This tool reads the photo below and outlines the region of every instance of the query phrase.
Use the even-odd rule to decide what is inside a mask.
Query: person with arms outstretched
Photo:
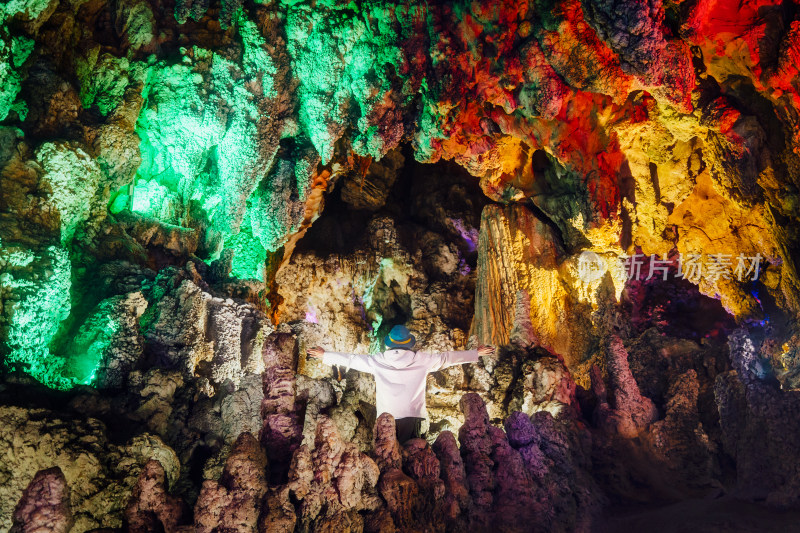
[[[376,406],[378,415],[387,412],[394,416],[396,424],[398,442],[403,443],[411,438],[419,437],[420,426],[426,415],[426,374],[454,365],[477,362],[481,356],[489,356],[495,354],[495,348],[490,346],[482,346],[475,350],[453,351],[438,353],[418,352],[414,350],[416,339],[405,326],[396,325],[383,340],[387,350],[374,356],[341,353],[327,351],[320,347],[309,348],[307,352],[311,357],[321,359],[323,363],[330,365],[338,365],[372,374],[376,383]]]

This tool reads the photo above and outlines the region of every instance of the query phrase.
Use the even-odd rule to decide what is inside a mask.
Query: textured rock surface
[[[333,312],[275,285],[274,273],[325,206],[324,192],[332,189],[350,209],[396,213],[406,199],[392,194],[413,159],[428,163],[450,159],[468,171],[490,199],[524,204],[485,212],[485,240],[516,250],[478,292],[477,334],[505,340],[514,320],[506,311],[516,304],[517,290],[528,291],[530,320],[539,342],[565,357],[570,367],[592,355],[592,313],[609,296],[606,282],[586,285],[576,278],[575,254],[589,249],[609,261],[618,253],[728,254],[733,269],[740,254],[763,257],[760,280],[752,287],[739,277],[708,276],[692,281],[739,319],[764,320],[764,295],[793,316],[800,310],[797,252],[797,70],[792,67],[798,24],[792,11],[763,6],[703,2],[680,9],[663,3],[587,2],[414,5],[370,2],[358,9],[343,4],[178,2],[175,6],[141,0],[82,2],[9,2],[0,15],[2,151],[2,260],[12,282],[3,284],[4,300],[22,302],[32,292],[72,293],[69,300],[53,298],[3,307],[4,356],[46,383],[67,389],[79,383],[101,384],[110,370],[86,371],[93,357],[61,340],[88,334],[98,319],[87,310],[115,295],[91,290],[97,267],[115,257],[157,270],[197,255],[237,278],[257,280],[255,293],[274,318]],[[451,320],[470,304],[469,276],[453,277],[479,223],[444,210],[422,214],[445,226],[411,234],[416,246],[361,247],[358,254],[314,250],[352,269],[356,299],[364,299],[373,280],[408,284],[410,290],[371,307],[359,327],[392,317],[391,304],[416,321],[442,319],[449,329],[469,329]],[[364,347],[384,332],[359,337],[337,322],[336,342]],[[282,281],[293,279],[321,254],[305,254],[282,272]],[[400,219],[392,224],[376,213],[374,232],[403,235]],[[22,335],[29,316],[47,325],[39,335]],[[618,297],[625,280],[608,264],[614,292]],[[435,194],[417,203],[429,210],[447,203]],[[430,339],[438,345],[462,343],[455,333],[448,339]],[[558,322],[570,322],[570,335],[559,335]],[[311,292],[332,289],[318,278]],[[449,238],[446,229],[463,234],[465,242]],[[439,295],[461,293],[451,305]],[[230,378],[231,367],[214,379]],[[488,254],[487,269],[499,260]],[[323,315],[323,329],[335,328]]]
[[[588,472],[590,447],[585,430],[569,421],[568,417],[557,423],[548,412],[542,411],[531,417],[519,412],[513,413],[506,423],[507,433],[489,424],[485,408],[479,396],[469,393],[461,400],[466,420],[459,433],[467,484],[472,502],[468,516],[468,524],[477,529],[495,527],[508,531],[528,531],[532,529],[544,531],[588,531],[602,500],[602,493],[594,488]]]
[[[333,531],[362,526],[362,519],[358,512],[364,510],[374,510],[382,505],[376,489],[380,470],[372,459],[358,451],[355,445],[343,442],[333,422],[324,416],[318,419],[313,451],[304,444],[295,452],[289,474],[289,489],[296,499],[300,501],[298,519],[304,529],[314,523],[314,528]]]
[[[666,464],[664,471],[665,478],[674,477],[673,484],[677,487],[705,486],[713,483],[713,479],[719,476],[719,467],[716,463],[715,443],[710,439],[700,419],[698,407],[699,384],[695,370],[690,370],[674,379],[667,394],[666,416],[652,425],[649,437],[656,452]]]
[[[737,469],[737,489],[750,497],[765,498],[777,506],[796,506],[798,481],[795,464],[797,440],[791,437],[797,434],[796,418],[787,415],[796,407],[798,400],[797,391],[781,391],[776,380],[765,365],[766,361],[758,352],[758,345],[745,331],[739,330],[730,337],[731,360],[734,371],[718,376],[714,389],[719,407],[722,432],[722,442],[726,452],[736,459]]]
[[[123,512],[141,470],[147,460],[154,458],[166,467],[167,477],[173,481],[178,478],[180,465],[174,452],[157,437],[145,434],[134,437],[127,443],[120,445],[109,442],[105,426],[99,420],[70,421],[45,410],[29,410],[4,406],[0,411],[3,458],[2,463],[3,495],[0,499],[4,528],[11,528],[11,519],[16,503],[38,471],[54,467],[59,467],[69,491],[69,502],[74,520],[73,528],[82,531],[98,527],[118,527],[122,526]]]
[[[616,499],[625,493],[630,483],[648,483],[648,491],[672,497],[701,493],[724,482],[720,447],[735,460],[737,476],[748,484],[730,488],[740,497],[767,497],[780,506],[793,506],[792,481],[779,474],[793,451],[790,439],[773,438],[766,456],[755,451],[754,440],[765,430],[790,435],[795,431],[788,425],[764,426],[765,417],[752,414],[763,408],[765,391],[774,390],[770,405],[791,409],[791,393],[782,393],[764,372],[752,341],[743,329],[730,338],[733,365],[747,377],[738,379],[738,370],[718,375],[715,388],[721,434],[710,421],[700,391],[709,381],[692,369],[673,377],[663,396],[665,416],[653,415],[653,403],[644,397],[626,363],[629,357],[620,339],[611,337],[607,393],[598,367],[594,399],[574,383],[565,368],[556,373],[562,383],[572,383],[564,393],[552,393],[548,371],[536,370],[526,405],[532,414],[516,410],[506,417],[502,428],[492,425],[484,401],[475,393],[464,394],[460,403],[464,422],[459,429],[459,444],[450,431],[441,431],[432,446],[422,439],[411,439],[403,449],[395,439],[394,422],[388,413],[378,417],[369,458],[356,443],[342,441],[335,421],[321,413],[304,413],[315,433],[312,442],[299,446],[303,398],[298,394],[287,394],[293,381],[278,374],[262,404],[265,423],[277,415],[294,420],[288,441],[282,433],[261,433],[266,450],[252,434],[245,432],[206,462],[200,494],[192,492],[178,474],[178,458],[162,444],[147,455],[139,453],[141,436],[119,452],[134,453],[122,462],[116,454],[95,455],[91,461],[117,461],[104,467],[110,474],[129,467],[126,484],[106,494],[107,502],[120,501],[117,523],[80,499],[85,485],[72,481],[71,506],[77,510],[75,532],[99,524],[121,527],[126,531],[147,531],[162,527],[167,531],[211,530],[221,524],[238,531],[339,530],[353,528],[374,531],[485,529],[491,527],[506,531],[589,531],[598,523],[601,507],[607,503],[606,490]],[[60,486],[64,492],[76,464],[82,476],[90,471],[79,461],[58,462],[78,444],[52,443],[53,454],[35,459],[37,452],[13,445],[14,457],[30,456],[37,469],[52,458],[67,474]],[[283,332],[269,337],[265,354],[267,369],[292,368],[295,338]],[[268,453],[282,461],[289,453],[291,462],[280,476],[270,473]],[[591,405],[610,416],[596,425],[580,415]],[[18,510],[35,504],[17,488]],[[554,367],[556,358],[538,357],[529,361]],[[44,414],[16,408],[18,415],[40,419]],[[39,424],[37,433],[54,437],[57,430]],[[24,471],[28,463],[8,462],[14,472]],[[80,435],[76,425],[58,423],[59,427]],[[51,478],[41,474],[30,486],[35,488]],[[212,421],[226,416],[221,410],[206,415]],[[49,505],[54,514],[63,513],[63,506]],[[185,388],[177,372],[172,383]],[[158,426],[150,418],[138,427]]]
[[[295,378],[297,341],[291,334],[276,333],[273,342],[265,343],[263,356],[266,369],[263,375],[264,398],[261,404],[261,416],[263,420],[263,427],[261,431],[261,440],[265,448],[270,464],[271,481],[284,481],[293,454],[302,441],[303,426],[297,403],[297,388]]]
[[[588,0],[472,2],[376,2],[210,0],[11,0],[0,5],[0,481],[0,529],[226,531],[591,531],[603,526],[601,507],[686,501],[642,515],[650,527],[685,509],[692,517],[727,509],[734,497],[792,509],[782,514],[744,503],[728,523],[767,531],[800,506],[797,406],[800,227],[800,19],[795,3],[718,0],[686,2]],[[443,350],[492,343],[499,348],[492,358],[430,374],[424,437],[400,447],[390,417],[375,412],[373,379],[304,358],[307,346],[373,353],[394,323],[407,323],[424,349]],[[643,530],[638,516],[616,519],[619,530]]]
[[[605,386],[601,384],[595,384],[597,397],[601,398],[595,415],[597,424],[602,427],[606,427],[624,437],[631,438],[636,436],[650,423],[656,420],[658,414],[654,404],[649,398],[642,396],[628,363],[628,354],[620,338],[615,336],[611,338],[608,350],[607,364],[612,398],[608,403],[603,399]]]
[[[249,433],[242,433],[233,445],[218,483],[207,479],[204,483],[195,507],[194,522],[195,530],[199,532],[211,532],[221,528],[226,530],[253,531],[257,527],[262,501],[268,489],[266,456],[255,437]]]
[[[151,459],[145,465],[134,488],[130,501],[124,512],[126,530],[133,532],[148,532],[157,530],[170,531],[176,531],[179,526],[187,523],[188,509],[182,501],[168,494],[167,489],[166,476],[163,468],[159,462]]]
[[[475,282],[476,251],[475,247],[481,208],[486,201],[469,176],[456,166],[444,166],[433,181],[423,174],[424,165],[410,164],[392,186],[381,190],[389,198],[386,205],[373,212],[348,208],[347,185],[359,176],[345,175],[340,201],[334,195],[322,216],[302,239],[291,259],[277,272],[276,280],[282,300],[280,319],[288,322],[303,320],[316,324],[308,334],[307,343],[324,344],[327,348],[342,351],[375,352],[394,322],[406,322],[422,344],[432,349],[450,349],[464,346],[470,326]],[[364,179],[373,175],[367,168]]]
[[[13,525],[9,531],[16,533],[31,533],[48,531],[55,533],[67,533],[73,525],[73,518],[70,505],[69,490],[65,477],[58,467],[38,471],[25,490],[13,514]]]

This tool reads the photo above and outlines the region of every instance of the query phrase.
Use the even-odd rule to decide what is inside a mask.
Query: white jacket
[[[378,415],[387,412],[391,414],[397,419],[407,417],[425,417],[426,374],[454,365],[479,361],[478,350],[444,352],[440,353],[415,352],[407,350],[393,349],[374,356],[339,353],[326,351],[323,356],[323,363],[330,365],[338,365],[373,374],[376,382],[376,406]]]

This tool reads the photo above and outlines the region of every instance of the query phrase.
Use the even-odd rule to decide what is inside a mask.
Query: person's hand
[[[483,356],[490,356],[495,354],[495,347],[493,346],[479,346],[478,349],[478,355]]]
[[[317,346],[307,349],[307,354],[313,358],[322,358],[324,354],[324,349],[318,346]]]

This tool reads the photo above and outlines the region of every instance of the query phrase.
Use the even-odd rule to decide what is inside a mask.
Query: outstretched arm
[[[432,366],[430,372],[437,371],[441,369],[460,364],[477,362],[481,356],[488,356],[495,353],[495,348],[491,346],[480,346],[477,350],[455,351],[445,352],[437,354],[433,354],[432,359]]]
[[[368,373],[373,373],[372,369],[370,365],[368,356],[355,354],[349,354],[327,351],[320,347],[314,347],[307,350],[308,355],[314,358],[321,359],[323,363],[330,365],[338,365]]]

